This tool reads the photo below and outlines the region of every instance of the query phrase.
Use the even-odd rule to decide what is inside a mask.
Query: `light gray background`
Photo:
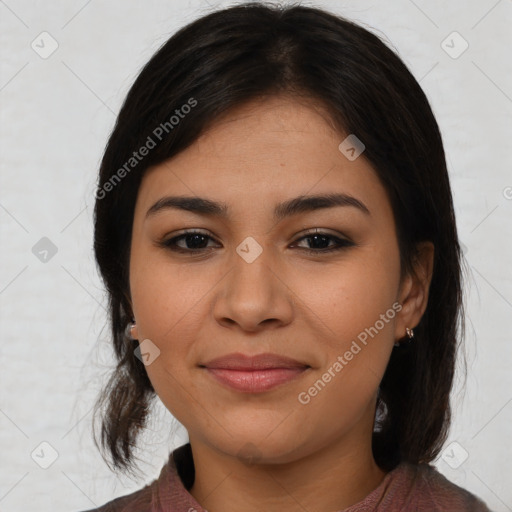
[[[87,509],[139,488],[156,477],[170,450],[186,441],[186,432],[179,425],[170,430],[171,416],[160,404],[140,453],[145,480],[136,482],[111,474],[94,447],[90,431],[91,405],[112,364],[105,313],[106,298],[94,266],[92,251],[92,211],[97,168],[110,130],[126,93],[140,69],[158,47],[180,27],[223,2],[153,0],[144,2],[84,0],[47,2],[0,0],[1,74],[0,78],[1,128],[0,234],[1,238],[0,295],[1,344],[0,349],[0,511],[41,510],[57,512]],[[344,15],[370,28],[390,41],[424,88],[439,122],[444,139],[455,202],[458,227],[470,271],[466,286],[468,379],[465,393],[459,372],[453,395],[454,423],[442,457],[434,464],[448,479],[482,497],[494,511],[512,511],[511,462],[512,378],[511,374],[512,256],[512,179],[510,149],[512,118],[511,0],[452,1],[398,0],[385,2],[365,1],[319,1],[315,4]],[[43,236],[49,238],[58,250],[55,255],[34,254],[33,248]],[[38,54],[51,49],[49,36],[39,35],[46,30],[59,46],[47,59]],[[40,442],[48,442],[59,456],[47,470],[35,463],[51,462],[51,449]],[[459,57],[464,41],[451,33],[456,30],[470,46]]]

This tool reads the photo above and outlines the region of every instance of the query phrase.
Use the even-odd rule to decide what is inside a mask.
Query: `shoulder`
[[[406,462],[402,462],[385,476],[381,484],[361,501],[344,510],[343,512],[366,512],[370,510],[377,512],[425,512],[491,512],[481,500],[466,490],[449,481],[434,467],[427,464],[413,464]]]
[[[420,464],[416,465],[403,463],[400,468],[409,484],[410,496],[406,502],[416,510],[422,510],[464,512],[491,512],[483,501],[465,489],[451,482],[434,467],[428,464]]]
[[[172,466],[168,463],[162,469],[158,478],[140,489],[127,495],[119,497],[97,508],[87,510],[81,512],[153,512],[155,504],[159,503],[162,491],[162,488],[168,485],[170,473]]]
[[[192,484],[194,477],[194,469],[190,445],[189,443],[174,450],[170,455],[168,462],[162,467],[159,477],[143,488],[130,494],[115,499],[97,508],[81,512],[153,512],[165,510],[169,511],[178,509],[183,510],[191,509],[202,510],[196,500],[189,494],[188,489]]]
[[[87,510],[82,512],[152,512],[152,507],[154,492],[154,483],[153,483],[145,487],[128,495],[123,496],[115,499],[97,508]]]

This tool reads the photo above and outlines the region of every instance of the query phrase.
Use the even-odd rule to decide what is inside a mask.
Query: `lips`
[[[267,353],[252,356],[248,356],[240,353],[233,353],[212,360],[202,366],[213,369],[224,369],[244,371],[272,369],[276,369],[307,368],[309,365],[288,357]]]
[[[233,390],[246,393],[259,393],[264,392],[291,381],[302,375],[310,366],[299,361],[283,356],[268,353],[251,356],[235,353],[212,360],[201,366],[219,383]]]

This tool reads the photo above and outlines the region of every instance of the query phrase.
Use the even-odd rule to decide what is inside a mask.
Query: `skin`
[[[406,337],[405,327],[415,328],[426,308],[433,260],[433,244],[422,244],[415,274],[400,279],[399,252],[392,209],[385,190],[364,154],[351,162],[337,148],[347,135],[335,130],[320,107],[278,96],[245,104],[220,119],[191,146],[172,159],[147,171],[140,186],[134,215],[130,265],[130,290],[135,321],[134,338],[151,340],[161,353],[145,370],[164,405],[188,430],[197,475],[190,494],[209,512],[291,511],[330,512],[358,503],[381,483],[386,474],[377,466],[370,449],[378,387],[385,370],[395,341]],[[270,352],[298,359],[311,367],[296,379],[264,393],[248,394],[228,389],[213,379],[199,364],[236,351],[251,355]],[[366,204],[371,216],[351,206],[316,209],[274,222],[272,215],[275,204],[298,196],[334,192],[348,193]],[[396,302],[402,307],[308,404],[299,403],[298,394],[308,390],[349,347],[363,330],[373,325]],[[146,218],[146,211],[165,195],[199,196],[228,204],[228,219],[173,209],[162,210]],[[158,243],[181,235],[184,229],[199,229],[211,238],[201,239],[208,252],[180,254]],[[321,248],[336,246],[337,240],[329,239],[316,247],[306,231],[314,228],[355,245],[322,255]],[[248,236],[253,237],[264,250],[251,264],[238,255],[236,248]],[[190,239],[177,242],[183,249],[197,250]],[[316,254],[308,254],[303,249],[318,247]]]

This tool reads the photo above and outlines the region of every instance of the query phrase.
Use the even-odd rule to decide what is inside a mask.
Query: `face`
[[[230,112],[181,154],[147,171],[140,186],[134,215],[130,265],[130,288],[137,337],[149,354],[146,370],[156,392],[169,411],[187,428],[190,438],[234,457],[253,444],[259,458],[271,462],[288,462],[344,439],[356,439],[363,427],[372,430],[376,394],[395,341],[405,335],[405,326],[414,327],[423,312],[409,306],[412,281],[400,281],[399,252],[392,209],[384,189],[364,154],[351,161],[337,148],[346,136],[333,129],[320,110],[280,97],[247,104]],[[301,368],[247,372],[212,369],[209,361],[234,353],[252,356],[267,353],[299,361]],[[158,201],[168,196],[202,198],[226,207],[223,215],[211,208],[204,211],[191,203],[150,209]],[[277,207],[300,196],[324,196],[328,193],[354,197],[344,204],[330,205],[325,201],[302,203],[301,209]],[[249,388],[237,388],[219,379],[220,375],[245,383]]]

